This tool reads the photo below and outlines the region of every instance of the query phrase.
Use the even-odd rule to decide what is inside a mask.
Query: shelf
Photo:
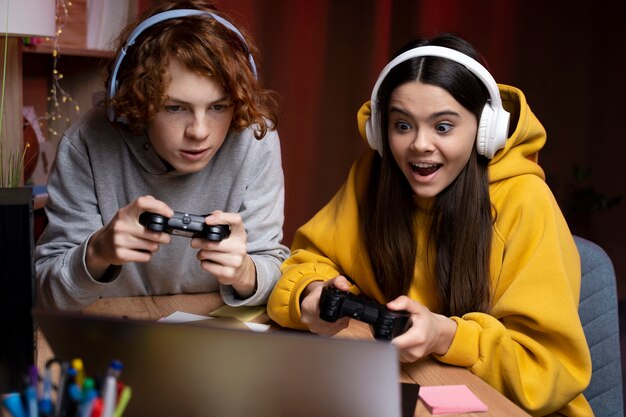
[[[65,47],[61,46],[58,49],[60,55],[63,56],[91,57],[100,58],[112,58],[116,55],[114,51],[71,47]],[[43,54],[49,54],[51,55],[54,49],[51,45],[22,45],[22,52],[26,53]]]

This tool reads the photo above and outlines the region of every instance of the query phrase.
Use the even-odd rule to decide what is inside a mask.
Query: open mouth
[[[196,155],[201,154],[206,151],[205,149],[202,149],[198,150],[185,150],[182,152],[192,155]]]
[[[411,170],[421,176],[427,176],[432,174],[438,170],[443,164],[427,163],[410,163]]]
[[[195,150],[191,149],[187,149],[180,152],[188,159],[190,159],[194,160],[200,158],[201,158],[206,154],[207,150],[208,149],[201,149]]]

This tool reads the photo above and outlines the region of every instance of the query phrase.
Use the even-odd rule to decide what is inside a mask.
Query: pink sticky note
[[[419,392],[419,396],[429,410],[433,415],[459,413],[478,412],[485,412],[488,408],[466,385],[447,385],[445,386],[422,386]]]

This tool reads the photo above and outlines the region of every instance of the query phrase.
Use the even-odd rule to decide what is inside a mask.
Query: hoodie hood
[[[525,174],[531,174],[536,175],[545,180],[544,172],[538,164],[538,153],[543,147],[546,141],[546,131],[528,105],[525,97],[521,90],[507,85],[499,85],[503,106],[511,115],[509,130],[510,134],[503,149],[499,150],[489,164],[490,182],[495,182],[503,179]]]
[[[545,180],[544,172],[538,164],[538,151],[543,148],[546,141],[546,133],[544,128],[531,110],[522,91],[512,86],[498,84],[504,108],[510,113],[510,124],[509,129],[510,135],[506,142],[505,147],[496,152],[489,164],[489,171],[490,183],[516,176],[526,174],[536,175]],[[357,113],[358,130],[361,136],[367,142],[365,125],[371,114],[370,103],[368,100]]]

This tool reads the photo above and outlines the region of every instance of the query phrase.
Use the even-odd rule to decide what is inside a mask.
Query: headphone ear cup
[[[483,109],[478,127],[476,143],[476,147],[479,154],[485,156],[489,159],[492,159],[497,151],[505,147],[506,142],[508,135],[508,131],[510,114],[502,108],[493,109],[488,102]]]
[[[377,117],[373,114],[367,119],[365,126],[365,131],[367,140],[371,148],[378,151],[382,156],[382,140],[378,134],[379,130],[375,125],[374,120],[373,122],[373,117]]]
[[[111,122],[115,122],[116,120],[116,115],[115,110],[112,106],[110,102],[106,104],[108,105],[107,109],[108,117]],[[112,91],[117,91],[118,87],[118,83],[117,80],[112,79],[111,82],[114,87],[113,89],[109,88],[109,96],[109,100],[113,100],[114,96],[115,95],[110,93]]]
[[[494,155],[489,156],[489,150],[490,142],[489,134],[494,113],[489,104],[486,104],[483,109],[478,125],[476,144],[476,147],[479,154],[487,156],[490,158]]]
[[[500,108],[497,112],[493,123],[495,123],[495,140],[493,146],[493,154],[499,150],[505,147],[508,138],[508,134],[510,119],[510,113],[506,112],[504,108]]]

